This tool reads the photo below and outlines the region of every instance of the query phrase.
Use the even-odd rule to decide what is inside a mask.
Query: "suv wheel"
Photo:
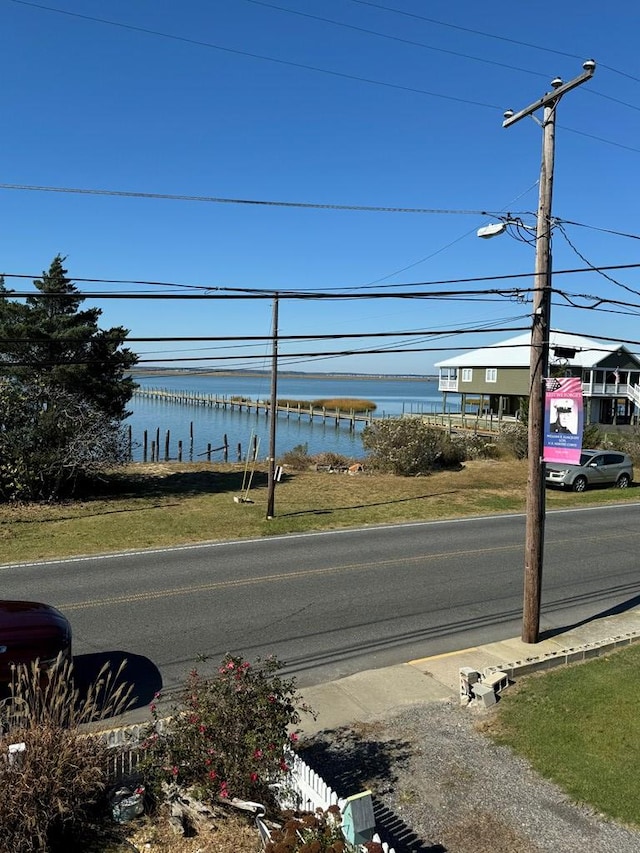
[[[625,474],[621,474],[618,479],[616,483],[616,487],[621,489],[626,488],[630,485],[630,479],[629,475]]]
[[[587,481],[586,477],[582,476],[577,476],[572,485],[572,490],[575,492],[584,492],[587,485]]]

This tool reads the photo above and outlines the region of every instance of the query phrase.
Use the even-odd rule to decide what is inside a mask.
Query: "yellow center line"
[[[201,584],[160,589],[103,598],[94,598],[79,602],[60,603],[56,606],[65,611],[81,610],[96,607],[150,601],[218,590],[231,589],[260,584],[297,580],[302,578],[319,577],[346,572],[367,571],[384,567],[430,562],[436,560],[469,557],[484,554],[522,550],[522,543],[508,545],[443,552],[383,560],[332,566],[323,568],[287,572],[221,581],[214,581]],[[619,541],[623,536],[619,533],[592,538],[600,542],[609,538]],[[573,538],[552,540],[547,544],[576,544]],[[627,537],[637,537],[640,533],[628,532]]]

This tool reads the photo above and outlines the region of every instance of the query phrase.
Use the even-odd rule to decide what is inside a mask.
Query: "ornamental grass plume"
[[[59,659],[54,667],[43,672],[38,662],[15,668],[8,696],[0,705],[0,850],[15,853],[67,853],[72,850],[87,849],[87,841],[112,823],[106,800],[108,781],[108,748],[101,738],[92,736],[83,728],[84,724],[124,712],[131,702],[131,686],[118,682],[124,666],[112,674],[107,664],[82,696],[75,686],[71,661]]]

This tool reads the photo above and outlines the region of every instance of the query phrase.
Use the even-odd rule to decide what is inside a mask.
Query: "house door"
[[[614,420],[615,400],[611,399],[602,399],[600,402],[600,413],[599,422],[603,424],[612,424]]]

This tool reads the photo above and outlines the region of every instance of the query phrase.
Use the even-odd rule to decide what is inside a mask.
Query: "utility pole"
[[[554,90],[516,114],[510,110],[504,113],[503,127],[508,127],[526,116],[533,115],[536,110],[543,108],[542,162],[539,183],[539,200],[537,216],[533,312],[530,351],[530,375],[528,429],[528,475],[527,486],[522,641],[533,644],[539,642],[539,637],[545,518],[545,472],[543,459],[545,402],[544,378],[548,371],[551,304],[551,263],[552,197],[554,172],[556,108],[562,95],[592,78],[596,65],[592,59],[583,64],[584,73],[565,84],[557,77],[550,83]]]
[[[273,303],[273,313],[272,324],[273,328],[272,339],[272,366],[271,375],[270,414],[269,448],[268,471],[267,520],[273,519],[275,512],[275,468],[276,444],[277,398],[278,358],[278,295],[275,293]]]

